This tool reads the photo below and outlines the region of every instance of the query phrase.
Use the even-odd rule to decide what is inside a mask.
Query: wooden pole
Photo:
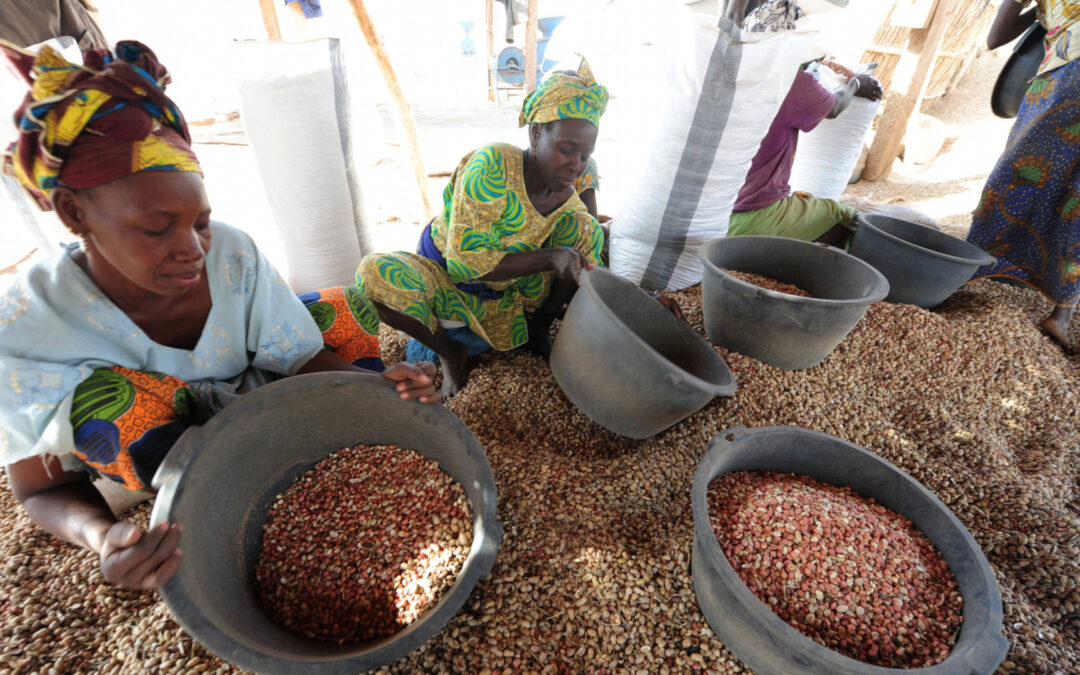
[[[879,125],[861,177],[871,181],[887,179],[891,171],[893,160],[898,156],[910,118],[917,110],[928,85],[933,65],[956,6],[956,0],[938,0],[932,16],[929,28],[925,31],[913,31],[912,44],[925,37],[913,75],[909,83],[892,82]]]
[[[274,0],[259,0],[260,9],[267,34],[268,41],[281,41],[281,36],[280,27],[274,5]]]
[[[484,62],[487,70],[488,80],[488,98],[489,102],[496,102],[495,89],[497,83],[492,66],[492,61],[494,45],[493,30],[493,6],[494,0],[484,0],[485,6],[486,46],[486,58]]]
[[[538,0],[529,0],[526,33],[525,68],[526,94],[533,92],[537,85],[536,77],[537,73],[537,41],[538,19]]]
[[[375,28],[362,0],[349,0],[357,20],[367,42],[372,51],[396,105],[406,138],[406,144],[412,164],[424,211],[424,221],[429,220],[434,214],[428,191],[428,180],[421,153],[414,119],[411,109],[404,96],[390,62],[384,46],[376,33]]]

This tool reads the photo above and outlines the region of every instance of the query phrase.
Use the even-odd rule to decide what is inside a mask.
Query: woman
[[[210,208],[183,117],[162,90],[170,78],[151,50],[138,42],[120,42],[113,55],[105,50],[86,51],[83,66],[73,65],[47,46],[37,56],[0,42],[0,48],[33,88],[15,115],[20,133],[4,165],[42,206],[51,209],[82,242],[36,265],[0,297],[0,450],[14,494],[37,524],[64,540],[97,551],[106,581],[147,589],[165,584],[180,564],[180,525],[163,524],[146,533],[130,523],[118,523],[91,482],[91,471],[134,490],[146,488],[163,457],[187,426],[201,423],[244,390],[276,377],[326,370],[364,371],[357,363],[378,366],[377,314],[356,288],[334,289],[306,296],[307,308],[288,288],[246,234],[210,221]],[[396,382],[402,397],[437,402],[432,366],[398,365],[382,373]]]
[[[1080,159],[1080,65],[1076,60],[1080,53],[1080,14],[1072,3],[1061,0],[1039,0],[1033,9],[1023,12],[1028,1],[1003,0],[989,33],[987,43],[992,49],[1012,41],[1037,19],[1048,30],[1045,40],[1045,56],[1023,100],[1005,150],[986,183],[967,238],[996,257],[998,261],[979,270],[973,278],[996,277],[1029,285],[1044,294],[1055,307],[1039,324],[1041,330],[1066,350],[1070,350],[1067,329],[1080,295],[1080,172],[1076,169]]]
[[[577,287],[581,271],[600,264],[605,235],[578,195],[574,185],[586,168],[597,138],[599,120],[608,102],[608,91],[596,82],[584,59],[576,74],[553,73],[525,100],[518,124],[529,125],[529,149],[523,150],[508,144],[489,145],[472,152],[461,161],[444,192],[444,209],[422,233],[417,255],[404,252],[366,256],[357,272],[358,284],[376,306],[383,321],[413,337],[438,354],[444,370],[443,395],[452,395],[464,384],[467,347],[450,336],[448,329],[464,326],[496,350],[508,350],[524,345],[544,355],[550,353],[549,327]]]

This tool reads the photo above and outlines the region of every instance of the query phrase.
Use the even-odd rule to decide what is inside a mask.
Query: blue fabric
[[[431,232],[432,223],[430,221],[421,234],[416,253],[435,262],[446,270],[447,264],[445,258],[432,239]],[[484,300],[497,299],[503,297],[503,292],[495,290],[483,283],[463,283],[455,283],[456,288],[464,292],[478,297]]]
[[[456,341],[466,345],[470,358],[493,349],[488,343],[465,326],[446,330],[448,335]],[[406,346],[406,361],[417,363],[421,361],[438,362],[438,354],[415,339],[410,339]]]
[[[987,182],[974,215],[967,240],[983,248],[996,258],[995,262],[978,270],[973,278],[1002,277],[1023,283],[1038,290],[1059,307],[1074,307],[1080,297],[1080,118],[1076,98],[1080,88],[1080,61],[1073,61],[1036,78],[1027,91],[1005,149]]]
[[[285,0],[286,5],[296,2],[300,2],[302,8],[306,18],[312,18],[319,17],[323,15],[321,8],[321,0]]]

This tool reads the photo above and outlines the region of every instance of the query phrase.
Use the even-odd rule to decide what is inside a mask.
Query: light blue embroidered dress
[[[177,349],[154,342],[103,294],[71,257],[72,247],[35,265],[0,295],[0,460],[5,466],[33,456],[58,455],[72,468],[73,434],[69,418],[74,389],[97,368],[119,366],[135,370],[160,372],[183,380],[216,412],[245,391],[281,375],[291,375],[323,348],[323,337],[310,313],[245,233],[220,223],[212,223],[211,247],[205,263],[213,306],[194,350]]]

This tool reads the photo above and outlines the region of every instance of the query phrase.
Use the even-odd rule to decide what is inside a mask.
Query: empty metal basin
[[[287,378],[250,392],[211,419],[204,427],[188,429],[167,457],[153,480],[158,492],[151,523],[176,522],[185,525],[181,546],[185,556],[178,572],[161,591],[176,621],[199,643],[231,664],[262,673],[352,673],[373,669],[400,658],[438,632],[459,611],[478,580],[490,574],[503,532],[496,515],[496,490],[492,471],[482,447],[464,424],[445,407],[401,400],[389,380],[371,374],[326,372]],[[369,642],[339,645],[312,640],[281,627],[263,612],[254,590],[254,570],[260,550],[262,529],[272,499],[332,451],[359,444],[395,444],[439,461],[440,467],[464,487],[473,515],[473,545],[457,581],[433,608],[395,635]]]
[[[834,247],[782,237],[747,235],[717,239],[698,250],[703,264],[702,301],[706,333],[713,343],[782,369],[796,370],[816,366],[839,344],[863,316],[870,304],[884,299],[890,286],[883,275],[869,265]],[[770,290],[739,280],[726,273],[724,269],[752,273],[797,286],[814,296],[808,298]]]
[[[938,675],[967,675],[993,672],[1008,651],[1008,642],[1002,635],[1002,601],[995,577],[981,549],[966,528],[938,498],[902,470],[869,451],[831,435],[793,427],[737,428],[724,430],[714,438],[694,477],[692,495],[695,533],[691,561],[692,580],[700,608],[715,634],[738,658],[757,673],[791,673],[883,675],[899,672],[924,673]],[[939,665],[900,671],[851,659],[814,642],[783,621],[744,584],[724,554],[710,524],[707,497],[708,486],[716,477],[729,472],[761,470],[800,474],[834,485],[848,487],[907,518],[935,544],[956,578],[963,601],[963,619],[959,637],[949,656]]]
[[[889,216],[871,214],[860,217],[862,222],[852,239],[850,253],[874,266],[889,280],[890,291],[885,301],[911,304],[925,308],[936,307],[973,276],[978,268],[994,262],[994,257],[974,244],[925,226]]]
[[[718,395],[732,395],[736,388],[735,378],[725,362],[697,332],[638,287],[606,270],[596,269],[584,273],[581,286],[569,306],[552,350],[550,364],[555,379],[570,400],[596,422],[616,433],[633,438],[645,438],[660,432],[700,409]]]

